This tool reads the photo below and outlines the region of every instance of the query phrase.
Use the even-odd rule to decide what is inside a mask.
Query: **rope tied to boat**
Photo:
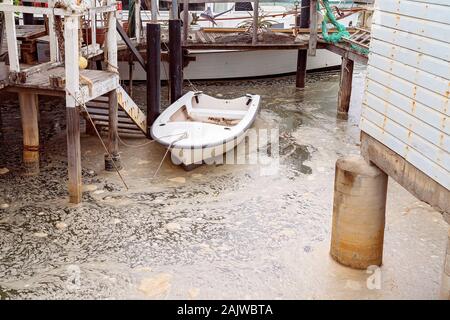
[[[155,178],[161,167],[165,159],[169,152],[172,148],[173,144],[180,141],[188,138],[188,132],[179,133],[183,136],[181,136],[170,143],[159,165],[152,178],[153,179]]]

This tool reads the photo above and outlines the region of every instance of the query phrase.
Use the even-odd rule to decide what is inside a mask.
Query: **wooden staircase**
[[[119,109],[118,116],[118,132],[130,135],[135,135],[141,137],[146,134],[147,128],[147,123],[146,116],[123,88],[120,85],[117,89],[117,97]],[[108,130],[109,111],[108,98],[106,95],[100,96],[86,103],[87,109],[96,127],[103,130]],[[88,120],[87,114],[82,115]]]

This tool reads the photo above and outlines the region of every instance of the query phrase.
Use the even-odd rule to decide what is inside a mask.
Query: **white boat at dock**
[[[243,139],[247,131],[253,123],[259,109],[260,95],[248,95],[234,99],[219,99],[199,92],[189,91],[166,109],[153,124],[151,131],[152,138],[169,149],[171,153],[172,162],[177,165],[181,164],[189,170],[194,165],[201,164],[210,160],[213,161],[238,145]]]

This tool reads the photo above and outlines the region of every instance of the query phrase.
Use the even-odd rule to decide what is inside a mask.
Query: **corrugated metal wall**
[[[416,167],[445,187],[450,190],[450,121],[449,117],[450,73],[450,0],[376,0],[372,31],[372,36],[360,127],[364,131],[396,152]]]

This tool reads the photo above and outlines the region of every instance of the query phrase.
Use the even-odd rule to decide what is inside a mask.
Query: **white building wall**
[[[450,0],[376,0],[365,91],[360,125],[361,129],[400,155],[417,168],[448,189],[450,189],[450,108],[449,104],[450,86]]]

